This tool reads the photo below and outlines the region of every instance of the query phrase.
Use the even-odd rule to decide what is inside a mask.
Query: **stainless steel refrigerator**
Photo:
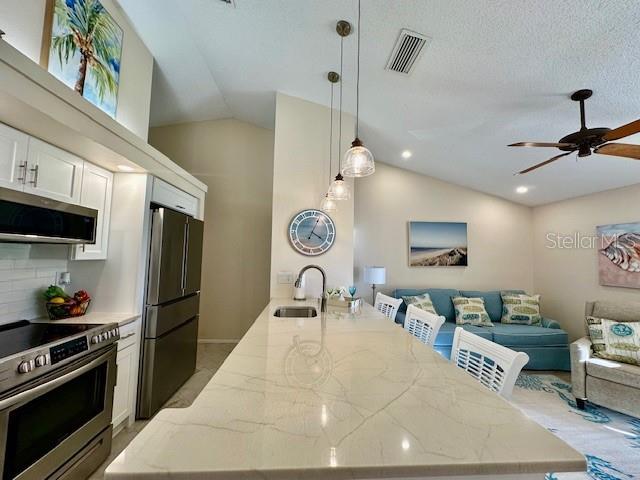
[[[203,222],[167,208],[152,206],[150,253],[147,276],[146,302],[143,326],[143,339],[137,409],[137,418],[148,418],[155,414],[171,396],[195,372],[203,237]]]

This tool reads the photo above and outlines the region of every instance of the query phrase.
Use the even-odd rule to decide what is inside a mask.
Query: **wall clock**
[[[291,244],[295,250],[304,255],[309,256],[315,256],[323,254],[331,248],[334,243],[336,234],[336,230],[334,222],[325,212],[314,209],[307,209],[300,212],[293,217],[289,226],[289,237]]]

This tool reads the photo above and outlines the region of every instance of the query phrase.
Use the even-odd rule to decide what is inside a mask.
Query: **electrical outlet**
[[[61,272],[57,274],[57,284],[59,285],[66,286],[71,284],[71,279],[70,272]]]
[[[294,282],[293,273],[291,272],[284,271],[282,272],[278,272],[277,276],[277,280],[278,284],[293,284]]]

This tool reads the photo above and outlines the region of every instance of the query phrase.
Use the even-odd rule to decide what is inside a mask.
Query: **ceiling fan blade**
[[[517,173],[517,175],[520,175],[525,174],[544,166],[549,164],[559,159],[572,153],[574,152],[572,150],[571,152],[567,152],[553,157],[541,163],[535,165]]]
[[[640,145],[629,144],[615,143],[610,143],[597,147],[594,151],[594,153],[608,155],[630,158],[636,159],[640,160]]]
[[[545,147],[566,148],[575,148],[576,145],[569,143],[563,143],[541,142],[518,142],[507,146],[514,147]]]
[[[603,136],[603,140],[607,141],[611,141],[620,139],[640,132],[640,119],[632,122],[609,131]]]

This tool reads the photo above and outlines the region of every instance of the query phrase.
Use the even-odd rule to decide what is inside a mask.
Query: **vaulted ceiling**
[[[594,89],[594,95],[587,103],[587,126],[615,127],[640,117],[640,6],[636,0],[475,0],[362,0],[361,137],[381,161],[532,206],[640,182],[640,161],[597,155],[579,159],[572,155],[528,175],[515,177],[513,173],[559,153],[556,149],[518,149],[505,146],[516,141],[555,141],[579,128],[579,106],[567,98],[572,91],[582,88]],[[328,105],[329,91],[326,72],[339,68],[339,38],[334,31],[337,19],[348,19],[355,27],[357,0],[235,0],[235,7],[221,0],[118,0],[156,59],[152,106],[152,125],[232,117],[273,129],[276,91]],[[384,69],[402,27],[421,33],[433,39],[408,78]],[[345,39],[344,106],[347,111],[355,112],[355,34]],[[514,189],[522,184],[529,187],[529,193],[519,196]],[[401,152],[408,149],[414,154],[409,160],[402,159]],[[640,135],[625,139],[626,143],[640,143]]]

